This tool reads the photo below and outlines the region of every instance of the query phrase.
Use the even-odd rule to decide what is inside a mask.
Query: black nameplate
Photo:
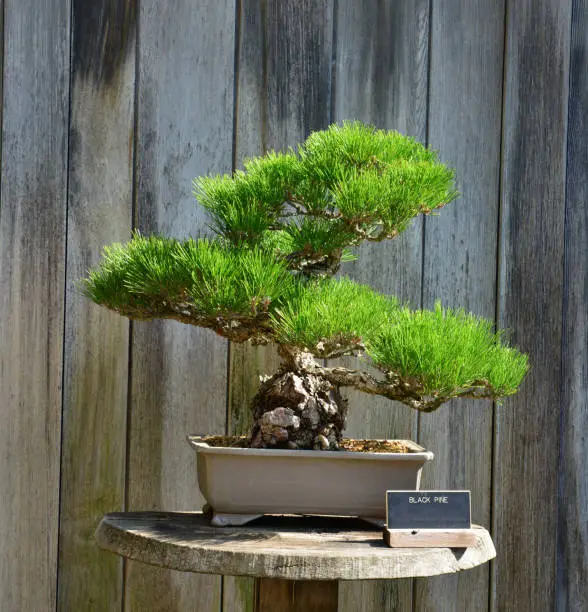
[[[387,529],[471,529],[470,502],[470,491],[386,491],[387,515]]]

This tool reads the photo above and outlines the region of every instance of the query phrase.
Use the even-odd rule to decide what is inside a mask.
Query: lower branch
[[[209,329],[234,342],[243,342],[248,341],[254,344],[266,344],[273,340],[273,335],[269,322],[269,316],[264,312],[259,313],[249,316],[233,314],[221,315],[204,315],[194,310],[191,305],[162,301],[158,302],[154,301],[150,308],[128,305],[111,308],[120,314],[134,320],[149,320],[157,318],[169,319]]]
[[[404,404],[414,409],[424,412],[433,412],[446,402],[455,397],[482,399],[496,399],[492,389],[484,388],[483,382],[469,388],[457,390],[454,394],[442,396],[424,396],[422,387],[418,382],[404,379],[392,373],[387,373],[387,380],[378,380],[366,372],[340,367],[325,367],[316,362],[312,355],[294,347],[287,347],[282,345],[279,348],[280,356],[287,362],[290,369],[316,375],[321,377],[338,387],[352,387],[360,391],[371,394],[379,395]]]

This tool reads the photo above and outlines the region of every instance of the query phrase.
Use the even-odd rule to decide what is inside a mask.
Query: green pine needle
[[[422,386],[424,395],[451,397],[471,388],[489,388],[496,397],[514,394],[529,368],[527,356],[504,344],[502,334],[494,332],[492,322],[458,310],[442,309],[438,302],[434,311],[422,310],[412,311],[407,308],[391,311],[390,323],[368,341],[368,353],[378,367],[399,374],[402,378],[416,381]]]
[[[297,152],[278,153],[272,152],[245,162],[245,169],[231,175],[198,178],[194,184],[196,197],[211,214],[213,230],[235,245],[266,243],[268,232],[285,232],[292,235],[292,252],[313,251],[311,258],[360,243],[364,240],[380,240],[393,237],[405,230],[416,215],[429,213],[453,200],[456,196],[453,171],[439,162],[436,154],[413,139],[394,132],[381,131],[358,122],[346,122],[312,134]],[[328,236],[329,240],[317,245],[318,238],[306,240],[308,236]]]
[[[160,316],[187,308],[195,314],[214,316],[225,315],[252,316],[269,310],[292,291],[296,282],[282,262],[257,248],[239,249],[204,239],[180,241],[157,236],[145,238],[137,234],[128,244],[105,247],[101,265],[90,271],[82,286],[84,293],[93,301],[127,315],[145,318]]]
[[[389,381],[402,380],[408,392],[446,399],[480,389],[493,398],[515,393],[528,369],[527,356],[508,346],[500,333],[494,332],[492,323],[459,310],[442,309],[411,311],[392,298],[345,278],[326,278],[336,271],[340,262],[355,258],[348,248],[367,240],[390,239],[406,229],[416,215],[430,213],[456,198],[453,171],[438,161],[437,154],[410,138],[352,121],[312,134],[295,152],[271,153],[246,161],[243,169],[230,176],[201,177],[194,182],[196,196],[208,211],[217,238],[179,241],[159,236],[143,237],[137,233],[126,245],[114,244],[104,249],[102,261],[81,283],[82,292],[92,300],[131,318],[170,318],[213,329],[232,340],[272,341],[305,350],[321,358],[365,351],[377,367],[386,372]]]
[[[284,203],[299,171],[299,162],[292,153],[281,154],[270,152],[266,156],[245,161],[245,171],[238,171],[230,175],[197,178],[194,182],[194,194],[209,212],[212,218],[212,227],[214,231],[237,245],[244,243],[252,244],[259,241],[263,233],[276,225],[283,211]]]
[[[390,309],[395,308],[396,300],[379,294],[368,286],[359,284],[347,278],[315,281],[302,285],[296,295],[272,314],[271,318],[277,342],[300,347],[316,354],[329,353],[325,348],[317,350],[317,346],[330,347],[334,352],[360,346],[364,338],[373,335],[385,325],[388,319]]]

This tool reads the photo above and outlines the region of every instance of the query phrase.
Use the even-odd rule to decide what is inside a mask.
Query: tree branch
[[[199,313],[189,304],[183,303],[172,303],[163,301],[155,304],[148,308],[143,305],[136,307],[129,305],[111,308],[120,314],[134,320],[149,320],[157,318],[169,319],[213,330],[218,334],[234,342],[243,342],[248,341],[254,344],[267,344],[273,340],[273,333],[270,326],[268,313],[263,312],[248,316],[227,313],[223,315],[207,315]]]
[[[453,394],[442,396],[427,396],[423,394],[422,385],[416,381],[406,380],[391,372],[387,373],[387,380],[378,380],[366,372],[340,367],[325,367],[316,362],[312,354],[290,346],[280,345],[279,351],[286,368],[317,375],[323,377],[334,385],[340,387],[352,387],[365,393],[379,395],[404,404],[414,409],[424,412],[433,412],[444,403],[455,397],[482,399],[495,399],[496,396],[492,389],[483,387],[483,381],[479,381],[480,386],[458,390]]]

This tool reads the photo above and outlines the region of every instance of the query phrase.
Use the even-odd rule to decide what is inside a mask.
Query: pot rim
[[[408,445],[413,451],[406,453],[335,451],[305,450],[277,449],[265,449],[230,447],[211,447],[206,442],[202,442],[203,436],[193,435],[188,434],[186,437],[189,444],[199,453],[207,454],[234,455],[265,456],[285,458],[311,458],[315,460],[322,458],[327,459],[381,460],[393,458],[402,461],[411,461],[418,460],[430,461],[434,459],[434,454],[423,447],[410,440],[400,440]]]

